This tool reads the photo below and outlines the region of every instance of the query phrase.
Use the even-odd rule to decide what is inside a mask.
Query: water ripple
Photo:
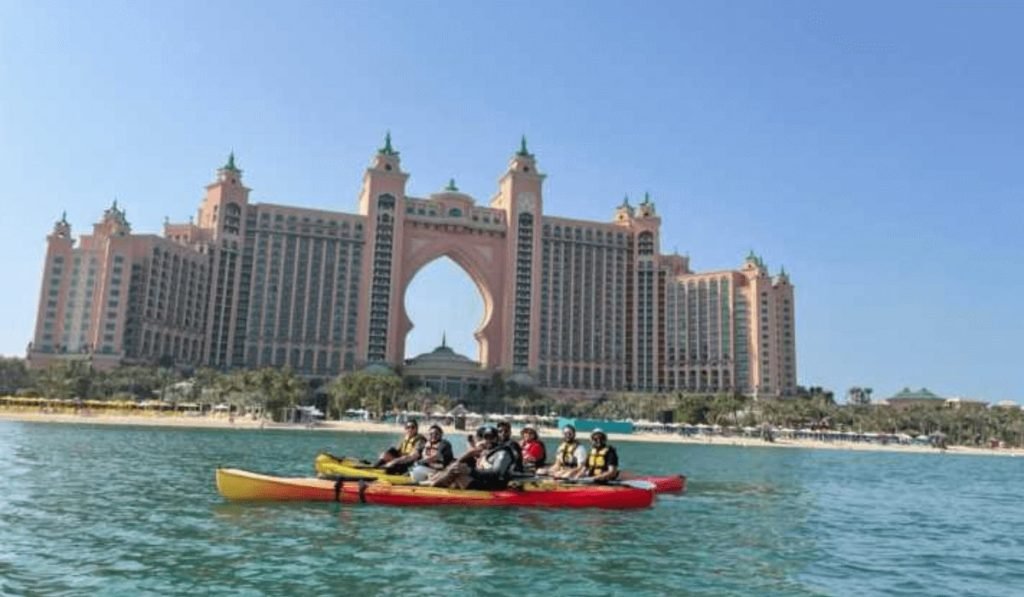
[[[618,448],[626,463],[644,462],[647,473],[687,473],[690,492],[683,496],[660,496],[653,509],[632,512],[507,510],[436,508],[403,509],[332,504],[229,504],[216,495],[212,470],[222,464],[286,475],[308,475],[316,451],[369,455],[393,439],[381,435],[227,430],[189,430],[0,422],[0,594],[92,595],[221,593],[244,595],[345,592],[371,594],[521,592],[578,595],[829,595],[874,594],[901,595],[1013,594],[1024,581],[1024,539],[1017,531],[1024,522],[1016,497],[1022,493],[1024,460],[703,446],[624,444]]]

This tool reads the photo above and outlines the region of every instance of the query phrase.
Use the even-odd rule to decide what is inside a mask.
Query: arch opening
[[[443,335],[447,346],[456,352],[475,360],[480,360],[481,347],[479,333],[484,324],[485,299],[481,290],[464,268],[447,256],[441,256],[426,264],[416,272],[406,287],[403,307],[412,326],[405,339],[405,353],[404,358],[408,359],[433,350],[441,344]]]

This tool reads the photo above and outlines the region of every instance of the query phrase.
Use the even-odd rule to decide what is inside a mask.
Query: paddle
[[[337,482],[339,481],[344,483],[351,482],[363,482],[367,484],[374,483],[382,485],[393,485],[390,481],[371,477],[363,477],[347,475],[326,475],[317,477],[318,479]]]
[[[375,468],[372,462],[365,460],[352,457],[339,457],[327,452],[319,453],[332,459],[337,463],[352,468]]]
[[[514,481],[533,481],[542,482],[546,481],[569,484],[590,485],[599,485],[620,486],[648,490],[654,490],[656,487],[654,483],[642,480],[629,480],[625,479],[608,481],[596,481],[593,477],[573,478],[563,478],[548,476],[517,474],[512,476]]]
[[[656,487],[654,483],[648,481],[638,480],[622,480],[598,481],[591,477],[582,477],[584,478],[566,479],[560,481],[586,485],[601,485],[620,486],[646,490],[654,490]]]

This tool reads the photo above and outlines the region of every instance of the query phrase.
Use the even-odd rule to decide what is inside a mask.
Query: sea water
[[[327,503],[273,504],[225,502],[215,491],[214,468],[232,466],[281,475],[311,475],[314,455],[322,449],[341,455],[372,456],[396,439],[387,435],[316,431],[222,430],[0,422],[0,594],[86,595],[169,594],[445,594],[674,595],[1012,595],[1024,588],[1024,458],[635,443],[619,443],[620,458],[627,469],[650,473],[684,473],[690,478],[686,495],[660,495],[652,509],[633,511],[442,508],[405,508]]]

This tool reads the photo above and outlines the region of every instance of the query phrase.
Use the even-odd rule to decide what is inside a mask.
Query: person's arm
[[[577,466],[571,470],[571,472],[567,475],[571,478],[578,478],[586,476],[588,471],[587,468],[588,455],[585,447],[581,444],[575,448],[574,454],[577,462]]]
[[[455,460],[451,444],[446,439],[442,443],[441,448],[438,452],[442,466],[446,466]]]
[[[414,462],[419,458],[421,453],[418,450],[406,455],[395,459],[385,464],[383,468],[386,470],[392,470],[399,466]]]
[[[438,448],[432,456],[420,460],[416,463],[422,465],[438,464],[442,466],[446,466],[454,460],[452,449],[450,443],[446,440],[442,440],[440,443]]]
[[[618,474],[618,462],[617,453],[614,448],[610,448],[605,457],[608,470],[594,477],[594,481],[608,481],[617,478]]]
[[[470,448],[458,458],[458,462],[468,463],[474,460],[482,453],[484,449],[483,445],[477,445]]]
[[[425,441],[417,441],[414,446],[413,451],[406,455],[401,456],[389,462],[384,468],[387,470],[391,470],[399,466],[415,462],[421,458],[425,443]]]
[[[607,481],[615,479],[618,475],[618,470],[617,466],[609,466],[609,469],[603,473],[600,474],[593,477],[594,481]]]

